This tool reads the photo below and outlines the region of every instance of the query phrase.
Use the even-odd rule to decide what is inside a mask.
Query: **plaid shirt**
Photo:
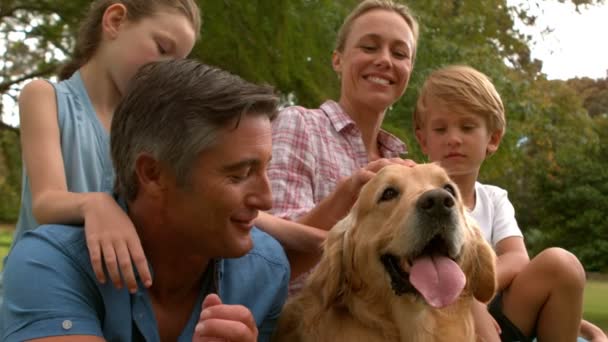
[[[270,212],[279,217],[294,220],[307,213],[334,190],[339,180],[350,176],[357,170],[367,165],[369,161],[360,131],[354,122],[338,103],[330,100],[322,104],[319,109],[308,109],[296,106],[283,109],[273,123],[272,158],[268,171],[273,193],[273,208]],[[378,137],[380,155],[385,158],[398,157],[406,151],[406,146],[399,139],[385,131],[380,131]],[[306,274],[293,281],[290,293],[300,287]]]

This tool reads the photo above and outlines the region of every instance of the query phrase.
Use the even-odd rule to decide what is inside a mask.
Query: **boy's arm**
[[[492,200],[494,209],[491,220],[491,228],[495,252],[498,256],[496,269],[497,273],[498,291],[502,290],[509,286],[517,274],[522,271],[530,261],[521,231],[518,226],[515,216],[515,211],[511,202],[509,201],[507,191],[496,187],[488,186]]]
[[[517,274],[529,263],[529,257],[522,237],[516,236],[510,236],[498,242],[495,248],[497,256],[497,278],[499,289],[499,291],[508,287]]]

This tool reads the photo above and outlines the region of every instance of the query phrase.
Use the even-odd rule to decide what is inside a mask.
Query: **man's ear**
[[[148,194],[149,195],[157,196],[164,192],[167,185],[167,171],[163,164],[155,159],[153,156],[147,153],[142,153],[137,158],[135,162],[135,171],[137,179],[139,192]]]
[[[341,75],[342,71],[342,63],[341,65],[342,55],[340,51],[334,50],[332,54],[332,66],[335,72],[339,75]]]
[[[425,133],[420,128],[416,128],[415,131],[415,135],[422,152],[425,154],[427,154],[427,141]]]
[[[116,38],[121,25],[127,20],[127,8],[123,4],[119,3],[115,3],[107,7],[103,15],[102,20],[102,31],[111,39]]]
[[[486,155],[490,155],[496,152],[497,151],[501,141],[503,135],[503,131],[501,130],[495,130],[491,135],[487,146]]]

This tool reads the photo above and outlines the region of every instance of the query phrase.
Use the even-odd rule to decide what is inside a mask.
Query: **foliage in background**
[[[55,71],[61,58],[70,54],[79,20],[85,7],[90,2],[83,0],[69,0],[65,1],[49,0],[3,0],[0,4],[0,39],[3,58],[0,62],[0,94],[16,97],[23,81],[36,77],[50,76]],[[3,97],[2,102],[7,99]]]
[[[16,222],[18,215],[21,186],[21,160],[19,148],[19,137],[17,131],[9,129],[0,130],[0,223],[5,222]]]
[[[420,85],[430,71],[444,65],[458,63],[471,65],[490,76],[503,97],[508,117],[507,133],[499,151],[487,161],[482,170],[481,180],[507,188],[517,211],[518,218],[532,254],[548,246],[561,245],[577,254],[588,270],[606,270],[608,266],[608,222],[605,218],[608,211],[608,154],[606,150],[608,127],[608,80],[576,79],[566,81],[548,81],[541,71],[541,62],[530,58],[529,38],[515,30],[514,18],[533,25],[536,18],[530,15],[530,8],[545,0],[528,1],[518,7],[509,6],[506,0],[412,0],[407,2],[416,13],[422,26],[415,68],[406,94],[388,112],[384,127],[400,137],[408,144],[411,159],[424,160],[415,141],[410,119]],[[358,1],[354,0],[248,0],[199,0],[204,18],[202,37],[193,50],[192,56],[236,73],[251,81],[274,84],[286,102],[315,107],[326,99],[339,97],[338,81],[331,67],[331,57],[336,33],[345,15]],[[7,96],[15,97],[22,81],[37,76],[50,76],[62,56],[70,53],[77,21],[89,2],[84,0],[3,0],[0,5],[0,40],[6,40],[11,35],[20,39],[10,41],[0,66],[0,92],[4,94],[0,109]],[[20,162],[15,163],[16,138],[0,145],[0,179],[10,179],[11,189],[18,187]],[[594,4],[602,0],[569,0],[577,5]]]
[[[604,280],[588,280],[584,292],[584,301],[583,305],[584,309],[583,316],[587,320],[595,324],[606,332],[608,332],[608,281]]]
[[[532,89],[529,102],[534,106],[536,115],[525,119],[524,123],[529,132],[525,139],[519,142],[523,162],[519,177],[513,179],[514,185],[509,188],[518,214],[518,220],[522,227],[527,228],[528,243],[533,253],[549,246],[561,246],[575,253],[581,259],[588,270],[605,270],[608,266],[606,238],[608,234],[608,225],[605,219],[608,202],[608,174],[605,170],[608,165],[605,149],[607,128],[604,117],[591,118],[582,104],[580,96],[563,81],[540,81],[535,83],[536,89]]]
[[[577,92],[582,99],[584,107],[588,110],[589,115],[593,117],[604,114],[608,114],[608,69],[606,79],[602,79],[596,80],[585,77],[581,78],[575,78],[567,81],[567,84],[577,91]]]
[[[207,63],[218,65],[249,80],[273,84],[284,95],[293,94],[297,103],[306,106],[317,106],[323,99],[337,96],[338,82],[331,68],[331,55],[333,48],[335,35],[347,10],[355,1],[313,0],[272,1],[266,0],[230,1],[200,0],[205,20],[200,44],[196,46],[192,54]]]

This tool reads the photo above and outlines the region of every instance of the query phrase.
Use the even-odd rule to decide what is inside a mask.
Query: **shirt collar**
[[[343,109],[338,103],[332,100],[328,100],[319,107],[323,111],[330,121],[332,125],[337,132],[342,132],[344,129],[354,127],[355,123],[352,119]],[[401,155],[407,154],[407,148],[404,142],[403,142],[394,135],[384,130],[380,130],[378,137],[378,141],[382,155],[382,157],[392,158],[393,157],[398,157]]]
[[[320,108],[326,115],[330,121],[332,125],[337,132],[340,132],[344,129],[355,125],[355,123],[352,119],[343,109],[338,103],[332,100],[328,100],[321,105]]]
[[[406,144],[397,137],[387,131],[381,130],[378,136],[378,141],[381,153],[382,153],[383,157],[391,158],[394,157],[404,157],[407,153],[407,148]]]

